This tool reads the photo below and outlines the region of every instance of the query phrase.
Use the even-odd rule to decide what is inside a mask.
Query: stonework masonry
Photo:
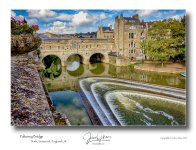
[[[136,59],[138,60],[145,59],[144,51],[141,46],[140,42],[141,42],[147,39],[148,31],[149,26],[153,23],[151,22],[142,22],[139,20],[139,16],[137,14],[131,17],[123,17],[123,15],[122,14],[119,18],[118,15],[115,19],[114,32],[114,47],[118,55],[130,58],[131,59]]]
[[[97,38],[106,39],[111,39],[109,38],[113,39],[114,37],[114,33],[112,27],[112,25],[111,25],[108,27],[99,26],[97,32]]]
[[[41,57],[43,58],[48,55],[57,55],[61,60],[63,66],[65,66],[67,58],[72,55],[75,54],[79,55],[83,60],[83,64],[88,64],[90,59],[92,55],[98,53],[104,56],[103,62],[110,63],[110,58],[114,57],[116,63],[113,65],[120,66],[124,66],[128,64],[132,60],[140,60],[147,59],[141,46],[141,42],[147,39],[148,31],[149,27],[151,26],[153,22],[148,22],[140,21],[139,17],[137,14],[130,17],[125,17],[121,14],[122,15],[115,18],[114,29],[112,29],[112,26],[107,27],[99,26],[98,29],[96,38],[80,38],[72,36],[68,39],[43,39],[42,45],[40,46],[41,52]]]
[[[113,51],[113,39],[95,39],[89,38],[89,39],[71,38],[73,39],[65,40],[43,40],[41,47],[41,57],[43,58],[48,55],[56,55],[61,59],[62,65],[63,66],[65,66],[65,63],[69,56],[76,54],[80,56],[83,60],[84,65],[85,64],[88,64],[91,56],[94,54],[99,53],[103,55],[104,57],[103,62],[108,63],[109,61],[108,53]]]

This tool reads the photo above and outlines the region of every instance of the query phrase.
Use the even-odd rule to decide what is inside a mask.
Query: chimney
[[[110,30],[112,30],[112,25],[109,25]]]
[[[121,12],[120,19],[123,19],[123,14]]]

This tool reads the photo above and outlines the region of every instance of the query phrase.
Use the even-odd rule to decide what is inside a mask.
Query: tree
[[[149,56],[151,59],[161,61],[163,68],[163,62],[171,59],[176,57],[185,60],[185,50],[186,52],[185,45],[185,24],[181,21],[173,19],[169,19],[159,22],[155,22],[149,30],[148,35],[148,39],[141,43],[141,45],[145,51],[145,54]]]
[[[53,79],[61,74],[62,68],[58,66],[60,66],[61,65],[61,61],[57,56],[53,55],[50,55],[46,56],[43,60],[43,62],[46,67],[43,71],[44,76],[47,77],[48,77],[53,80]]]
[[[56,66],[53,62],[50,67],[51,68],[46,69],[46,72],[50,75],[50,79],[54,80],[54,76],[58,76],[59,74],[59,72],[57,68],[57,64]]]

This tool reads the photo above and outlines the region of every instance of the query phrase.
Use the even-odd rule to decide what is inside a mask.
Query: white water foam
[[[112,103],[115,98],[117,98],[121,104],[123,104],[127,110],[129,110],[133,112],[135,112],[131,107],[128,107],[131,105],[127,105],[126,101],[127,101],[127,97],[126,96],[122,98],[123,95],[134,95],[148,97],[152,98],[156,100],[161,100],[165,99],[166,101],[173,102],[173,100],[169,100],[169,98],[164,98],[162,97],[161,99],[157,98],[154,94],[152,95],[144,95],[144,93],[137,93],[130,91],[118,91],[114,90],[116,91],[108,92],[105,96],[105,98],[109,106],[114,114],[118,120],[122,125],[126,125],[123,123],[125,122],[122,118],[121,114],[116,110],[117,106],[116,106]],[[165,116],[164,117],[171,121],[171,125],[179,125],[179,124],[174,118],[174,117],[168,114],[163,111],[155,111],[147,107],[148,108],[144,108],[140,103],[135,101],[131,99],[128,100],[130,102],[135,102],[135,106],[142,111],[153,114]],[[144,118],[140,120],[145,123],[147,125],[151,125],[151,124],[153,121],[153,119],[149,117],[149,116],[144,113],[142,113],[142,114]],[[185,105],[185,103],[180,103],[183,105]],[[136,112],[138,113],[140,113],[141,112]]]
[[[162,91],[174,92],[174,93],[178,95],[181,94],[185,97],[186,95],[186,91],[182,89],[170,87],[158,85],[145,83],[138,82],[134,81],[130,81],[121,79],[114,78],[102,77],[88,77],[88,79],[93,79],[97,81],[98,82],[102,81],[111,82],[111,81],[116,83],[120,82],[124,84],[125,83],[132,85],[135,85],[141,87],[153,88],[158,89]],[[183,99],[185,99],[184,97]]]
[[[122,125],[127,125],[125,121],[122,117],[120,113],[117,111],[118,107],[114,105],[112,105],[113,100],[112,99],[106,101],[111,110],[111,111],[107,109],[104,104],[100,98],[100,96],[96,91],[96,86],[101,86],[103,90],[105,87],[107,90],[108,85],[122,86],[132,88],[136,88],[152,92],[157,92],[157,93],[170,95],[175,97],[179,97],[182,99],[186,99],[185,93],[187,93],[185,91],[178,89],[160,86],[154,85],[146,84],[118,79],[107,78],[97,77],[88,77],[90,78],[85,78],[80,80],[80,86],[84,93],[88,99],[91,105],[97,114],[104,126],[105,125],[116,125],[115,119],[113,118],[113,114],[120,123]],[[152,121],[150,117],[146,115],[143,115],[145,119],[142,121],[144,122],[148,125],[150,125],[150,120]],[[182,104],[185,104],[185,101],[179,101],[167,100],[170,102]],[[91,86],[91,91],[89,87],[84,86],[83,82],[88,82],[88,86],[92,85]],[[169,119],[169,116],[168,116],[162,112],[158,112],[161,114],[161,113],[168,117]],[[149,111],[149,109],[147,108],[143,108],[144,110]],[[172,121],[174,125],[177,122],[173,121]],[[135,111],[135,113],[139,113],[141,112]],[[127,103],[122,104],[128,108],[125,104]],[[165,101],[165,98],[161,99]],[[159,96],[159,100],[160,98],[162,96]],[[105,82],[100,82],[100,81],[104,81]],[[116,83],[111,83],[114,82]]]
[[[84,79],[83,79],[79,81],[80,86],[82,89],[84,93],[91,105],[101,121],[104,126],[111,125],[111,124],[105,115],[95,99],[91,92],[86,90],[86,87],[85,89],[83,82],[86,80]]]
[[[113,114],[110,110],[110,109],[107,108],[103,102],[100,97],[100,93],[99,95],[96,91],[97,85],[95,82],[95,84],[91,84],[91,90],[97,102],[104,113],[105,115],[113,126],[119,125],[117,121],[116,123],[115,117],[114,119]],[[107,86],[101,86],[102,89],[105,89],[103,88],[107,89]]]

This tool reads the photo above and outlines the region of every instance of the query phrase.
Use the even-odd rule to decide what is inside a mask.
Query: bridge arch
[[[58,55],[54,54],[48,54],[43,56],[42,56],[41,60],[44,65],[47,65],[44,63],[48,63],[45,61],[49,61],[49,59],[47,59],[47,57],[52,56],[58,58],[59,58],[61,64],[62,59],[61,61],[61,59]]]
[[[57,55],[51,54],[53,55],[47,55],[42,58],[42,63],[44,64],[45,68],[43,72],[44,76],[49,78],[53,80],[55,78],[60,76],[62,72],[61,60]]]
[[[100,52],[96,52],[92,54],[91,54],[89,58],[89,63],[103,62],[106,62],[106,56],[107,58],[106,54]]]
[[[78,53],[72,53],[74,54],[69,54],[67,57],[65,61],[70,62],[68,61],[78,60],[82,65],[84,61],[84,56]]]

